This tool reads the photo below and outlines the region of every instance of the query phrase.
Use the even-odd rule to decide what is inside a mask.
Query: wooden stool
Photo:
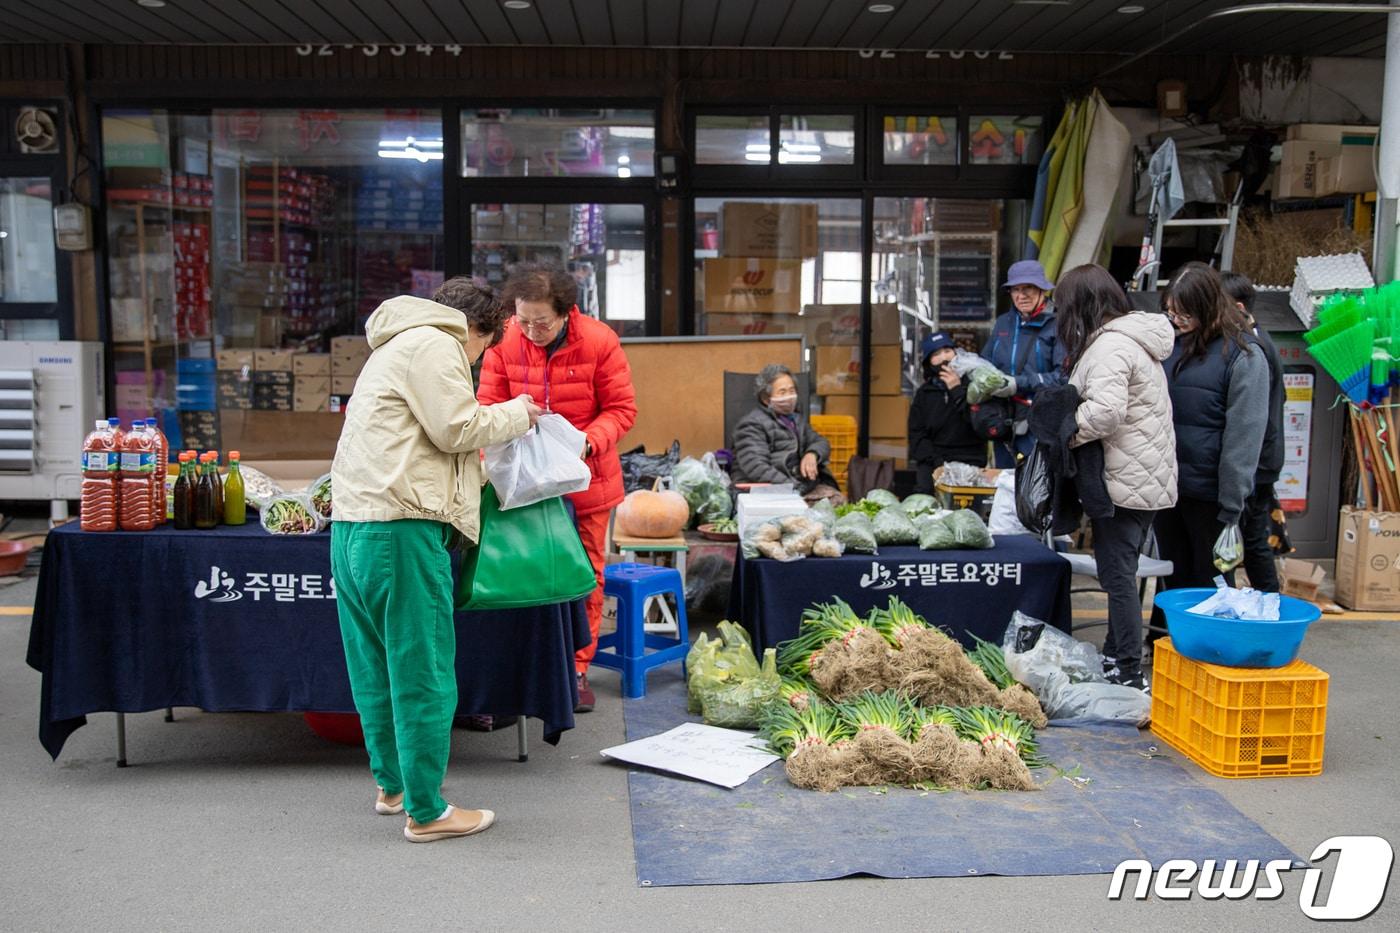
[[[642,561],[645,557],[649,563],[664,566],[661,562],[668,554],[680,576],[683,600],[686,575],[686,560],[689,547],[683,536],[667,538],[639,538],[615,534],[612,538],[613,549],[624,559]],[[677,620],[663,601],[658,603],[664,621],[646,623],[645,629],[648,634],[664,633],[678,634]]]

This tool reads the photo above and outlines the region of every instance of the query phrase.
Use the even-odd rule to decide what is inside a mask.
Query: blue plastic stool
[[[684,590],[680,574],[675,569],[640,563],[618,563],[605,567],[604,594],[617,599],[617,627],[615,632],[601,636],[593,663],[621,672],[623,697],[640,698],[646,693],[645,675],[650,669],[678,660],[683,662],[689,646]],[[644,627],[648,608],[653,600],[664,600],[668,594],[674,597],[676,606],[677,637],[647,634]]]

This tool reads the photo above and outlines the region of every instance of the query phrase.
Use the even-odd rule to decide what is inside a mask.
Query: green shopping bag
[[[495,490],[490,484],[482,488],[479,544],[464,555],[456,591],[457,610],[481,610],[531,607],[573,601],[590,595],[597,586],[596,575],[561,497],[502,511]]]

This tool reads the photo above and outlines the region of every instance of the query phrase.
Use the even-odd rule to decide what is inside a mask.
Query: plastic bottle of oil
[[[243,525],[246,521],[245,487],[240,468],[240,451],[234,450],[229,452],[229,468],[227,477],[223,484],[224,514],[224,524],[232,526]]]

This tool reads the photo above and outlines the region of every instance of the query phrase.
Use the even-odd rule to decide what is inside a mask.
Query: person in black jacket
[[[798,407],[799,396],[794,375],[785,365],[769,364],[755,379],[755,394],[758,405],[738,422],[734,430],[731,475],[736,483],[791,484],[809,503],[828,498],[836,506],[845,502],[830,469],[831,446],[829,441],[813,429]]]
[[[917,466],[916,492],[933,494],[933,470],[949,461],[970,463],[980,467],[986,464],[987,443],[972,430],[966,396],[966,379],[959,377],[950,365],[957,352],[952,340],[946,333],[938,332],[924,338],[921,344],[921,360],[925,382],[917,391],[910,409],[908,424],[909,457]]]
[[[1251,585],[1261,591],[1278,592],[1280,588],[1275,561],[1273,513],[1280,509],[1274,487],[1280,477],[1285,455],[1283,428],[1283,406],[1285,394],[1281,359],[1268,333],[1253,319],[1253,307],[1256,291],[1249,278],[1240,273],[1228,272],[1221,275],[1223,289],[1245,317],[1250,331],[1264,352],[1269,369],[1269,413],[1253,492],[1246,500],[1240,523],[1244,555],[1243,565]]]

